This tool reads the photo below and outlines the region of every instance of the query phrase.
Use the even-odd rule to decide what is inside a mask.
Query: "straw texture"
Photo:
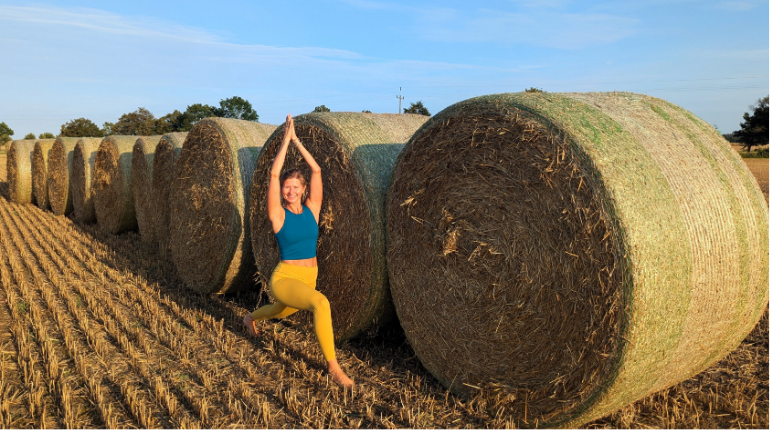
[[[171,258],[170,247],[170,220],[169,199],[176,163],[188,133],[170,133],[162,136],[155,150],[151,186],[154,223],[159,253],[163,259]]]
[[[55,215],[69,215],[73,210],[72,196],[70,190],[70,178],[72,174],[72,165],[75,146],[80,138],[68,137],[59,137],[54,141],[48,158],[47,179],[48,197],[51,210]]]
[[[98,149],[102,139],[98,138],[82,138],[77,141],[72,157],[72,168],[70,180],[70,192],[72,196],[73,212],[73,217],[76,222],[83,223],[91,223],[96,221],[96,214],[94,206],[92,191],[92,181],[96,155]]]
[[[9,197],[11,201],[20,204],[31,203],[34,201],[32,188],[32,159],[35,140],[15,140],[11,142],[7,155],[7,179],[9,186]]]
[[[414,135],[396,163],[388,201],[388,271],[398,317],[418,357],[433,374],[456,393],[487,395],[490,402],[502,404],[522,425],[577,426],[618,409],[650,393],[669,387],[703,370],[733,350],[755,325],[768,303],[768,214],[761,191],[742,161],[714,129],[690,113],[662,100],[630,93],[553,94],[521,93],[484,96],[455,104],[434,117]]]
[[[33,148],[32,169],[32,188],[37,206],[42,209],[50,209],[48,198],[47,177],[47,168],[49,155],[55,139],[42,139],[36,141]]]
[[[319,268],[318,289],[330,300],[336,340],[346,340],[377,324],[388,320],[394,315],[388,287],[385,266],[384,201],[392,167],[399,152],[414,131],[427,120],[427,116],[333,112],[301,115],[295,118],[296,134],[321,167],[323,180],[323,202],[319,224],[318,260]],[[284,127],[279,127],[268,141],[254,171],[250,220],[252,227],[252,245],[260,279],[265,290],[269,293],[268,281],[279,258],[278,248],[266,210],[267,189],[273,161],[282,143]],[[288,151],[284,168],[300,167],[309,181],[310,171],[293,143]],[[312,325],[312,315],[297,312],[292,318]]]
[[[252,174],[257,157],[269,135],[275,130],[276,126],[247,121],[221,118],[208,118],[198,122],[188,134],[177,162],[170,196],[171,254],[180,276],[189,288],[202,293],[221,293],[253,286],[254,262],[250,245],[249,225],[247,221]]]
[[[150,137],[141,137],[137,139],[133,147],[131,167],[132,188],[136,213],[136,218],[138,227],[142,240],[146,243],[153,244],[157,242],[157,238],[155,227],[154,212],[155,212],[152,195],[152,180],[155,154],[156,148],[162,136],[152,136]]]
[[[133,136],[110,136],[103,139],[96,154],[93,175],[92,191],[95,211],[99,226],[105,231],[114,234],[137,229],[137,224],[131,176],[133,147],[139,137]]]

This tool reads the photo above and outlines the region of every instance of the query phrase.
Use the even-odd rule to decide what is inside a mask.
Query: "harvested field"
[[[770,164],[768,159],[743,159],[744,163],[749,167],[749,169],[756,178],[760,188],[765,197],[766,200],[770,201],[768,195],[768,172]]]
[[[392,326],[339,347],[340,362],[360,386],[350,394],[331,385],[322,373],[323,359],[312,332],[286,322],[267,322],[261,339],[252,340],[241,331],[241,316],[257,304],[257,290],[225,297],[200,295],[183,287],[172,264],[162,262],[135,232],[113,237],[94,226],[80,226],[30,206],[8,203],[4,171],[0,170],[0,343],[2,347],[0,405],[0,427],[145,427],[156,426],[255,427],[500,428],[514,425],[486,399],[464,400],[452,395],[422,367],[399,327]],[[768,428],[768,324],[767,315],[734,352],[702,373],[671,388],[652,395],[586,426],[590,428]]]

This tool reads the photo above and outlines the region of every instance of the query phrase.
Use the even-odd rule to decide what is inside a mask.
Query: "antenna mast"
[[[399,94],[397,97],[398,100],[399,98],[399,106],[398,113],[400,114],[402,113],[401,102],[401,101],[405,98],[401,96],[401,87],[399,87]]]

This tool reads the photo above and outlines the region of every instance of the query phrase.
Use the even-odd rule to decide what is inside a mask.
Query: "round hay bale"
[[[455,393],[480,395],[501,406],[523,425],[577,427],[699,373],[734,349],[756,324],[768,303],[768,212],[758,185],[739,157],[712,127],[685,110],[659,99],[628,93],[571,94],[519,93],[477,97],[446,108],[417,131],[397,160],[388,199],[388,266],[391,289],[398,317],[414,350],[426,368]]]
[[[269,135],[275,130],[275,126],[248,121],[220,118],[209,118],[197,122],[189,133],[177,161],[170,197],[171,255],[180,276],[189,288],[202,293],[222,293],[253,285],[254,263],[250,245],[249,225],[247,221],[252,174],[257,157]]]
[[[155,150],[151,186],[154,223],[159,254],[164,259],[170,258],[170,219],[169,200],[176,163],[188,133],[170,133],[162,136]]]
[[[72,174],[72,166],[74,150],[76,145],[80,138],[72,137],[59,137],[54,142],[48,157],[47,170],[47,183],[49,204],[52,212],[57,215],[69,215],[73,210],[72,196],[70,190],[70,178]]]
[[[139,231],[142,239],[145,243],[152,244],[156,242],[156,237],[154,217],[154,209],[151,184],[152,180],[155,151],[161,137],[159,136],[153,136],[151,137],[141,137],[137,139],[133,147],[131,166],[132,189],[136,214],[136,219]]]
[[[47,167],[49,155],[55,139],[42,139],[36,141],[33,148],[32,167],[32,186],[33,192],[37,206],[42,209],[49,209],[47,182]]]
[[[138,136],[108,136],[103,139],[97,150],[93,173],[92,194],[97,219],[100,226],[104,231],[114,234],[137,229],[137,224],[131,176],[133,147],[137,140]]]
[[[96,214],[93,201],[92,188],[92,183],[93,173],[97,151],[102,139],[98,138],[82,138],[77,141],[72,157],[72,167],[70,181],[70,191],[72,196],[73,212],[73,216],[74,220],[80,223],[91,223],[96,221]]]
[[[35,140],[15,140],[11,142],[10,147],[6,155],[6,159],[7,179],[9,187],[9,197],[11,201],[19,204],[32,203],[34,199],[32,188],[32,159]]]
[[[392,167],[398,154],[407,140],[429,118],[421,115],[374,114],[335,112],[300,115],[294,121],[297,135],[321,167],[324,187],[319,229],[318,258],[319,272],[318,289],[330,300],[335,336],[339,341],[348,339],[377,324],[392,318],[393,310],[388,287],[385,265],[384,203]],[[279,259],[278,248],[266,210],[267,189],[272,165],[283,139],[282,126],[269,139],[254,171],[250,220],[252,228],[252,245],[259,277],[266,292],[269,292],[268,280]],[[284,168],[299,167],[310,179],[310,172],[295,145],[290,145]],[[291,318],[312,325],[312,314],[298,313]]]

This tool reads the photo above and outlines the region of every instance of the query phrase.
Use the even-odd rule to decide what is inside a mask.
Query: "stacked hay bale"
[[[301,115],[295,118],[295,127],[297,135],[321,167],[324,187],[319,229],[318,258],[319,270],[318,289],[326,295],[331,304],[335,335],[338,340],[348,339],[393,315],[385,267],[384,202],[393,163],[404,144],[428,118],[422,115],[374,114],[336,112]],[[279,259],[279,253],[266,208],[267,189],[272,165],[283,138],[282,126],[269,139],[254,171],[250,220],[252,228],[252,245],[259,275],[265,289],[269,291],[267,281]],[[284,169],[299,167],[310,179],[310,171],[293,143],[287,154]],[[312,324],[312,316],[307,313],[298,313],[294,318]]]
[[[93,201],[92,183],[96,154],[102,139],[96,138],[82,138],[76,143],[72,158],[72,167],[70,181],[70,191],[72,195],[73,211],[73,217],[77,222],[84,223],[91,223],[96,221],[96,214]]]
[[[34,201],[32,187],[32,160],[35,140],[30,139],[26,140],[16,140],[12,141],[6,156],[7,179],[9,187],[9,197],[11,201],[20,204],[31,203]]]
[[[151,189],[154,211],[153,215],[159,254],[164,258],[170,258],[170,216],[169,201],[172,182],[178,157],[188,133],[171,133],[163,135],[155,150]]]
[[[51,210],[55,215],[69,215],[73,210],[72,195],[70,191],[70,178],[72,175],[73,156],[75,147],[80,138],[74,137],[59,137],[54,141],[48,158],[47,169],[47,178],[48,198]]]
[[[151,244],[156,243],[156,237],[154,217],[155,208],[153,204],[151,184],[152,180],[154,160],[156,148],[160,141],[160,136],[154,136],[152,137],[141,137],[137,139],[133,147],[131,165],[131,176],[133,197],[136,215],[137,224],[142,240],[146,243]]]
[[[170,198],[171,254],[180,276],[189,288],[204,293],[224,292],[253,285],[254,263],[249,242],[249,226],[247,221],[252,174],[257,157],[268,136],[275,130],[276,126],[247,121],[221,118],[208,118],[198,122],[189,133],[177,161]]]
[[[47,168],[49,155],[55,139],[41,139],[36,141],[33,148],[32,167],[32,188],[37,206],[42,209],[50,209],[48,198],[47,177]]]
[[[592,94],[519,93],[477,97],[446,108],[417,131],[397,161],[388,200],[388,271],[397,314],[412,346],[426,368],[455,392],[469,395],[481,386],[490,401],[501,403],[523,425],[578,426],[696,374],[732,351],[756,324],[768,303],[768,213],[755,179],[717,131],[692,114],[662,100],[630,93]]]
[[[92,186],[93,201],[97,219],[100,226],[104,231],[114,234],[137,229],[137,223],[131,176],[133,147],[138,138],[134,136],[110,136],[103,139],[96,154]],[[155,139],[155,145],[160,138],[158,135]]]

